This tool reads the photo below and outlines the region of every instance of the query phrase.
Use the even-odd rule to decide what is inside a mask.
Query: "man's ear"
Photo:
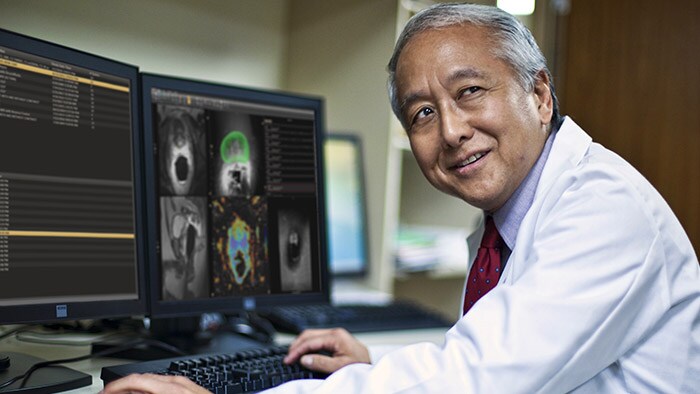
[[[550,87],[550,79],[548,75],[544,70],[540,70],[537,74],[534,87],[534,93],[538,110],[542,124],[549,124],[551,120],[553,111],[553,102],[552,93]]]

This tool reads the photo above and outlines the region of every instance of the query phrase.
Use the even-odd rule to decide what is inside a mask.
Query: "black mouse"
[[[11,363],[10,362],[10,358],[8,355],[1,353],[0,354],[0,371],[3,371],[9,368]]]
[[[241,316],[228,316],[228,327],[231,332],[236,333],[255,340],[262,343],[272,343],[276,332],[273,326],[267,321],[252,313]]]

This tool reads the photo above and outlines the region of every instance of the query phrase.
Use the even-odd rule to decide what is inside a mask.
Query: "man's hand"
[[[150,393],[189,394],[211,394],[209,391],[191,381],[188,378],[180,376],[165,376],[150,374],[133,374],[109,383],[101,392],[101,394],[124,394],[141,393],[146,394]]]
[[[316,371],[327,373],[332,373],[344,366],[354,363],[370,363],[369,353],[366,347],[344,329],[340,328],[326,329],[305,330],[291,344],[287,355],[284,360],[285,363],[290,364],[298,361],[307,368]],[[320,351],[326,351],[331,352],[331,356],[320,354],[312,354]]]

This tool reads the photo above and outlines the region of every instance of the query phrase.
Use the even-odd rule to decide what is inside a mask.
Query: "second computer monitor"
[[[151,316],[158,317],[245,310],[285,304],[328,301],[324,235],[325,227],[321,138],[323,134],[323,101],[319,98],[242,88],[226,85],[147,74],[142,77],[147,176],[147,206],[149,229]]]
[[[366,206],[365,179],[362,144],[359,136],[347,133],[330,133],[324,143],[324,158],[325,164],[324,171],[326,191],[328,248],[329,252],[329,272],[334,277],[360,277],[366,275],[368,271],[368,240]]]

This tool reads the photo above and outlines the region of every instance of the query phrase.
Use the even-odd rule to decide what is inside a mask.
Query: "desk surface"
[[[428,341],[438,344],[443,344],[445,329],[432,329],[389,331],[357,334],[356,337],[368,346],[372,352],[376,351],[383,352],[387,349],[402,345]],[[76,357],[88,354],[90,350],[89,346],[46,345],[20,342],[13,338],[9,338],[0,342],[0,351],[7,352],[21,352],[48,360],[60,359]],[[101,368],[108,366],[127,363],[132,361],[109,358],[97,358],[65,365],[71,368],[90,374],[94,378],[91,386],[65,392],[69,394],[78,394],[97,393],[103,386],[100,376]],[[280,333],[276,339],[276,343],[285,344],[290,343],[294,336]]]

